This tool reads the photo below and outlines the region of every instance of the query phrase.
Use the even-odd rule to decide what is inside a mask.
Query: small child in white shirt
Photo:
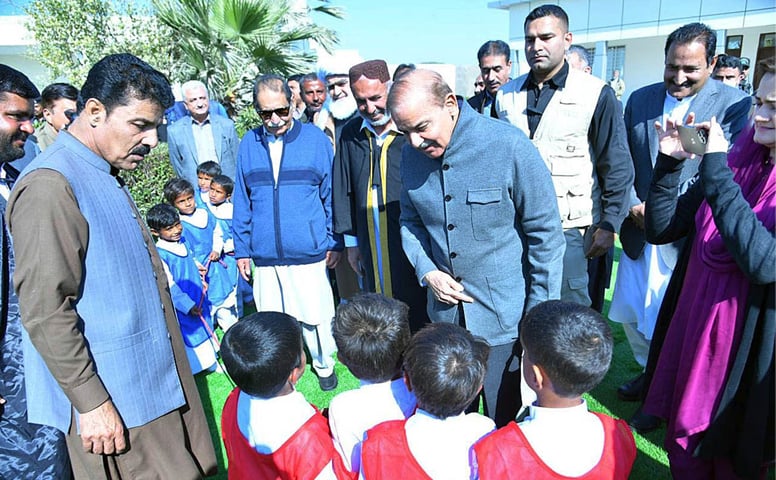
[[[307,478],[321,480],[334,480],[344,467],[332,443],[326,419],[295,389],[295,384],[304,372],[306,361],[303,345],[301,327],[295,318],[281,312],[260,312],[245,317],[224,334],[221,350],[225,368],[237,386],[226,399],[221,420],[222,435],[229,462],[229,477],[243,479]]]
[[[234,256],[234,243],[232,231],[233,205],[230,200],[234,189],[234,181],[228,176],[219,174],[212,177],[208,191],[209,199],[209,210],[216,219],[222,233],[223,242],[222,253],[220,260],[227,266],[228,294],[220,304],[213,304],[213,318],[221,327],[225,331],[238,321],[238,313],[241,309],[238,303],[238,281],[240,277]]]
[[[334,397],[329,406],[329,422],[335,446],[342,457],[347,469],[358,473],[360,465],[360,445],[366,431],[384,421],[405,419],[415,412],[416,404],[415,395],[407,389],[401,373],[402,355],[411,337],[408,322],[408,306],[402,302],[373,293],[356,295],[350,301],[339,305],[332,326],[332,333],[338,349],[338,358],[361,383],[358,389],[343,392]]]
[[[529,415],[518,424],[512,422],[475,445],[479,476],[482,480],[523,479],[526,471],[535,479],[570,478],[589,480],[602,479],[624,480],[628,478],[636,455],[636,448],[632,433],[626,422],[602,414],[589,412],[582,395],[598,385],[609,369],[613,347],[611,332],[604,318],[592,309],[571,302],[549,301],[535,306],[520,323],[520,340],[524,350],[523,373],[526,383],[537,395],[537,400],[529,409]]]
[[[197,183],[198,191],[196,197],[196,203],[198,208],[210,208],[209,192],[212,178],[223,173],[219,164],[213,161],[207,161],[197,165]]]
[[[489,348],[483,340],[479,340],[462,327],[447,323],[435,323],[426,326],[413,336],[404,355],[404,375],[409,389],[415,393],[418,407],[417,412],[406,420],[397,420],[385,422],[369,430],[362,444],[361,478],[370,479],[394,478],[399,479],[429,478],[452,480],[468,480],[474,477],[472,446],[480,439],[494,430],[493,420],[477,413],[465,414],[465,409],[475,400],[483,385]]]
[[[236,308],[233,308],[235,314],[224,316],[220,314],[224,311],[230,311],[220,307],[229,301],[230,294],[234,300],[233,292],[237,274],[236,263],[232,256],[230,262],[224,260],[225,233],[216,217],[206,208],[197,207],[194,197],[194,188],[187,180],[180,178],[174,178],[166,182],[163,191],[166,200],[179,211],[185,237],[198,262],[207,270],[206,279],[208,286],[207,295],[214,307],[212,316],[214,323],[218,323],[224,331],[236,322]]]
[[[216,341],[211,337],[213,326],[210,315],[210,303],[205,294],[204,283],[200,266],[189,249],[189,246],[182,234],[183,229],[178,212],[175,208],[167,204],[158,204],[148,210],[146,218],[152,234],[158,237],[156,244],[168,281],[171,296],[178,320],[192,372],[196,374],[205,370],[217,370]]]

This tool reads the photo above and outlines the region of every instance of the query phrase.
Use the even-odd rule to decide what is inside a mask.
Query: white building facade
[[[509,10],[509,43],[518,61],[513,63],[513,77],[529,71],[524,54],[524,21],[529,12],[538,6],[549,3],[557,4],[565,10],[569,18],[569,29],[573,36],[573,43],[581,45],[593,53],[593,74],[603,79],[610,79],[613,69],[619,69],[626,85],[625,102],[631,92],[645,85],[662,81],[665,40],[672,31],[685,24],[695,22],[705,23],[717,32],[717,52],[749,58],[752,66],[748,80],[752,82],[757,61],[767,57],[774,57],[776,51],[776,3],[772,0],[684,0],[676,2],[665,0],[565,0],[553,1],[501,0],[488,2],[489,8]]]
[[[45,67],[39,62],[30,56],[31,49],[35,42],[34,38],[27,28],[28,16],[22,15],[0,15],[0,64],[6,64],[23,72],[41,89],[51,81],[50,77]]]

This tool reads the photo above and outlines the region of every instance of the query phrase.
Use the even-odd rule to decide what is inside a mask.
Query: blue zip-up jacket
[[[342,249],[333,238],[331,200],[331,174],[333,155],[332,146],[327,136],[314,126],[295,121],[283,138],[283,149],[277,183],[274,178],[266,134],[262,126],[250,131],[242,139],[238,153],[237,172],[233,196],[234,210],[232,226],[236,259],[251,258],[257,266],[300,265],[318,262],[324,259],[327,251]]]

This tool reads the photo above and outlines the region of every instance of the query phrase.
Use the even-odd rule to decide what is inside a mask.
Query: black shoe
[[[336,389],[338,385],[338,379],[336,373],[332,372],[332,374],[326,377],[319,377],[318,379],[320,387],[322,391],[330,391]]]
[[[643,373],[617,388],[617,394],[620,399],[624,401],[634,402],[642,400],[642,394],[646,387],[646,375]]]
[[[644,413],[640,407],[628,422],[630,426],[640,434],[644,434],[655,430],[660,427],[662,422],[661,418]]]

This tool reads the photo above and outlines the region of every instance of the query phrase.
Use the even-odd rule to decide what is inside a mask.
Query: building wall
[[[0,62],[24,72],[40,90],[52,81],[45,67],[30,56],[31,50],[34,40],[32,36],[28,31],[26,25],[28,17],[20,15],[0,16]]]

